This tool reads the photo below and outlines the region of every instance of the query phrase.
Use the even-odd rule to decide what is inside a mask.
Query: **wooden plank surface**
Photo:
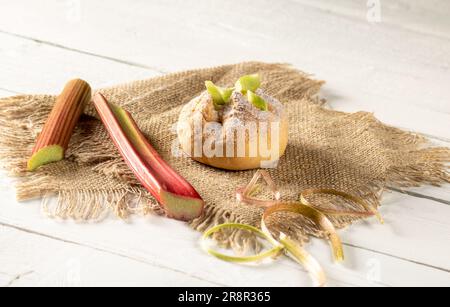
[[[38,286],[94,286],[100,284],[106,286],[181,286],[185,287],[195,284],[202,286],[217,286],[217,284],[208,282],[170,269],[147,264],[109,253],[99,251],[75,244],[71,244],[3,226],[0,226],[0,242],[2,249],[0,256],[1,269],[0,274],[0,286],[24,286],[32,284]]]
[[[149,70],[87,55],[28,40],[0,33],[0,40],[2,44],[0,51],[0,69],[2,73],[0,77],[0,87],[12,93],[33,93],[58,94],[62,89],[66,81],[76,77],[88,80],[94,88],[106,87],[136,79],[150,78],[159,74]]]
[[[75,243],[87,247],[166,268],[172,268],[189,276],[221,284],[239,286],[248,284],[261,286],[294,285],[312,285],[309,280],[296,265],[287,260],[275,265],[262,267],[248,267],[220,262],[204,254],[200,249],[198,242],[200,235],[182,223],[157,217],[135,218],[127,224],[115,219],[109,219],[99,224],[80,224],[36,218],[40,215],[38,202],[30,202],[17,205],[13,200],[14,194],[10,191],[1,193],[6,204],[0,207],[0,224],[17,229],[31,231],[42,236]],[[448,246],[442,243],[449,239],[449,225],[444,220],[450,214],[448,206],[443,210],[439,204],[401,195],[390,195],[381,211],[388,222],[383,227],[373,220],[361,223],[341,232],[347,258],[344,267],[332,264],[329,247],[323,242],[315,241],[307,249],[315,255],[325,268],[331,280],[331,285],[437,285],[450,283],[448,259]],[[373,265],[379,267],[379,280],[367,279]],[[264,273],[274,277],[270,279],[261,278]],[[180,254],[190,256],[180,258]]]
[[[382,1],[382,24],[370,24],[366,18],[366,1],[351,0],[338,3],[324,0],[239,1],[239,10],[233,1],[132,1],[10,1],[0,0],[0,97],[18,93],[57,93],[66,80],[81,76],[97,88],[138,79],[147,78],[182,69],[251,60],[290,62],[298,68],[315,74],[328,82],[323,92],[333,108],[346,111],[369,110],[385,122],[429,135],[440,145],[450,145],[450,87],[450,50],[448,1]],[[184,224],[154,216],[134,219],[126,223],[111,217],[103,223],[82,225],[45,219],[40,213],[38,201],[18,205],[9,179],[0,175],[0,285],[118,285],[216,285],[239,286],[285,285],[289,286],[312,285],[303,269],[286,259],[276,264],[259,267],[243,267],[220,262],[204,254],[198,246],[199,235]],[[342,232],[347,260],[344,265],[333,265],[327,244],[314,239],[308,248],[323,265],[333,286],[450,285],[450,223],[450,190],[448,186],[441,189],[429,188],[413,189],[408,196],[393,191],[386,196],[382,210],[387,222],[383,227],[374,221],[363,222]]]
[[[367,20],[369,9],[379,7],[380,17],[381,22],[392,27],[396,27],[433,36],[440,36],[446,38],[450,38],[450,24],[448,21],[448,12],[450,12],[450,4],[448,1],[436,0],[418,0],[372,1],[350,0],[343,1],[323,0],[292,0],[292,1],[337,14],[361,20]]]

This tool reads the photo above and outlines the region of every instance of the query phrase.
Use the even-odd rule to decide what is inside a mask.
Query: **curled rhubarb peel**
[[[323,269],[316,259],[298,244],[283,233],[280,233],[278,241],[273,237],[266,224],[263,217],[261,223],[261,227],[262,231],[269,239],[272,244],[281,244],[286,251],[288,256],[301,265],[302,265],[311,276],[318,286],[322,287],[326,285],[327,281],[326,275]]]
[[[210,229],[203,234],[201,244],[203,249],[209,254],[224,261],[238,263],[258,263],[270,257],[274,258],[280,255],[285,250],[290,257],[303,266],[310,274],[315,282],[320,286],[325,286],[326,282],[326,276],[320,264],[305,250],[295,242],[285,235],[281,233],[279,240],[275,240],[262,220],[262,231],[254,227],[246,224],[230,223],[218,225]],[[265,252],[250,256],[233,256],[221,253],[208,247],[207,240],[213,234],[225,228],[231,228],[245,230],[253,232],[258,236],[268,241],[273,247]]]
[[[146,138],[140,130],[130,114],[119,106],[109,103],[103,95],[97,94],[94,98],[94,105],[104,125],[110,136],[126,163],[141,183],[155,198],[163,207],[168,217],[184,221],[189,221],[200,216],[203,212],[204,202],[196,190],[164,161],[153,147],[149,143]]]
[[[47,164],[63,160],[75,127],[83,111],[84,107],[91,99],[91,89],[88,83],[80,79],[76,79],[68,82],[62,92],[58,97],[52,110],[49,115],[41,132],[38,137],[30,159],[28,160],[27,167],[27,171],[34,171],[40,167]]]
[[[237,189],[236,194],[237,200],[242,203],[249,205],[258,206],[256,207],[266,208],[275,205],[279,203],[279,201],[275,200],[262,200],[246,195],[246,194],[243,188],[239,188],[241,189]]]
[[[269,207],[274,205],[278,203],[281,198],[281,194],[278,188],[267,170],[258,170],[247,186],[242,188],[238,188],[236,192],[236,196],[238,201],[246,204],[253,205],[260,207]],[[266,183],[274,196],[275,200],[262,200],[252,197],[252,194],[256,187],[256,183],[262,178]]]
[[[289,212],[299,214],[306,217],[312,221],[322,230],[326,233],[331,244],[332,249],[333,253],[334,259],[339,262],[344,260],[344,255],[341,241],[332,223],[324,214],[317,210],[312,207],[304,205],[300,203],[287,203],[279,202],[279,203],[269,207],[266,209],[263,215],[264,226],[269,216],[275,213],[282,212]]]
[[[277,186],[273,180],[269,172],[265,170],[260,170],[260,173],[264,180],[267,184],[273,195],[276,200],[280,200],[281,198],[281,193]]]
[[[384,225],[384,221],[381,215],[376,208],[370,205],[365,201],[363,199],[347,193],[332,189],[309,189],[303,191],[300,196],[300,201],[305,205],[309,206],[314,207],[322,212],[322,213],[334,216],[354,216],[365,217],[376,216],[380,223]],[[325,209],[317,207],[306,199],[307,196],[313,195],[314,194],[326,194],[330,195],[339,196],[343,198],[358,204],[368,211],[365,212],[336,210]]]
[[[225,224],[221,224],[211,228],[204,233],[202,239],[202,248],[209,254],[219,259],[230,262],[241,263],[260,262],[265,259],[271,257],[276,257],[285,248],[280,244],[272,239],[266,234],[260,230],[252,226],[244,224],[232,223]],[[236,229],[245,230],[252,232],[258,236],[270,242],[273,246],[272,248],[264,252],[255,255],[249,256],[232,256],[221,253],[212,249],[207,246],[207,240],[210,236],[219,231],[228,228],[232,228]]]
[[[327,281],[325,272],[321,266],[316,259],[298,244],[287,236],[281,232],[279,242],[284,246],[286,250],[288,255],[298,263],[303,266],[312,277],[318,286],[322,287],[326,285]]]

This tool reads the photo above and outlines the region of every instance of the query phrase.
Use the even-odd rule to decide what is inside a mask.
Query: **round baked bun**
[[[179,117],[177,128],[178,137],[182,150],[194,160],[214,167],[229,170],[246,170],[260,168],[267,168],[276,166],[280,158],[285,152],[288,142],[288,119],[282,104],[274,98],[264,93],[263,89],[258,89],[252,94],[266,104],[262,107],[249,101],[249,93],[244,94],[240,91],[230,89],[231,95],[225,104],[219,105],[213,101],[213,97],[208,90],[194,98],[184,106]]]

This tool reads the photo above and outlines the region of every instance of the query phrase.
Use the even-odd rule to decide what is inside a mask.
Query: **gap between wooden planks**
[[[76,244],[69,244],[63,241],[46,237],[42,235],[30,233],[29,231],[16,229],[9,226],[0,226],[2,250],[0,254],[0,286],[100,286],[190,286],[194,284],[200,286],[222,286],[221,284],[209,282],[172,269],[151,265],[125,257],[118,256],[108,252],[104,252]],[[20,257],[16,254],[20,250]]]

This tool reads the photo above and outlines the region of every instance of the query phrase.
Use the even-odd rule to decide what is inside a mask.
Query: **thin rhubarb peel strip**
[[[189,221],[200,216],[203,212],[204,206],[204,201],[193,187],[164,161],[153,147],[149,143],[146,138],[140,130],[130,114],[119,106],[109,103],[103,95],[97,94],[94,98],[94,105],[104,125],[110,136],[126,163],[141,183],[155,198],[163,207],[168,217],[184,221]]]
[[[288,253],[288,255],[305,268],[309,273],[318,286],[322,287],[326,285],[327,281],[326,275],[323,269],[316,259],[298,244],[287,236],[281,232],[280,236],[279,241],[285,248]]]
[[[260,262],[265,259],[270,257],[274,257],[280,254],[283,249],[283,246],[275,242],[262,231],[252,226],[244,224],[232,223],[228,223],[215,226],[208,230],[203,234],[202,241],[202,246],[205,251],[209,254],[219,259],[230,262],[241,263]],[[273,246],[272,248],[264,252],[255,255],[249,256],[232,256],[224,254],[212,249],[207,246],[207,240],[210,236],[219,231],[228,228],[232,228],[236,229],[245,230],[252,232],[258,236],[270,242]]]
[[[265,170],[258,170],[253,177],[249,183],[246,187],[237,189],[236,194],[237,200],[250,205],[254,205],[260,207],[269,207],[278,203],[281,198],[281,194],[278,188],[269,173]],[[273,195],[276,200],[262,200],[252,197],[252,193],[255,189],[258,180],[262,177],[269,187]]]
[[[34,171],[40,167],[47,164],[63,160],[75,127],[79,120],[85,106],[91,99],[91,89],[88,83],[80,79],[76,79],[68,82],[62,92],[58,97],[53,108],[48,117],[43,128],[36,141],[35,147],[33,148],[32,155],[27,164],[27,171]]]
[[[307,189],[300,193],[300,202],[305,205],[313,207],[325,214],[333,216],[352,216],[365,217],[376,216],[383,225],[384,221],[377,209],[369,204],[361,198],[344,192],[332,189]],[[236,191],[238,201],[251,205],[262,207],[269,207],[279,203],[278,201],[268,200],[261,200],[253,197],[252,194],[259,179],[263,177],[270,189],[275,199],[280,201],[281,195],[279,190],[268,171],[264,170],[258,170],[247,186],[243,188],[238,188]],[[339,196],[360,205],[367,210],[366,212],[350,210],[335,210],[322,208],[315,205],[307,200],[306,197],[314,194],[325,194]]]
[[[310,275],[317,285],[321,287],[326,285],[327,280],[326,275],[323,269],[316,259],[298,244],[283,233],[280,233],[278,241],[273,237],[265,222],[263,217],[261,223],[261,227],[262,231],[266,236],[270,238],[270,242],[273,244],[281,244],[287,252],[287,255],[293,259],[298,263],[303,266]]]
[[[332,249],[334,258],[337,261],[344,261],[344,255],[341,241],[333,225],[329,219],[323,214],[319,211],[309,206],[304,205],[300,203],[283,203],[281,202],[277,204],[266,209],[263,215],[263,220],[265,225],[268,218],[273,214],[280,212],[287,212],[299,214],[311,220],[322,230],[326,233],[331,244]]]
[[[378,210],[369,204],[361,198],[355,196],[344,192],[332,189],[309,189],[303,191],[300,196],[300,200],[304,205],[308,205],[317,209],[323,213],[328,215],[335,216],[352,216],[365,217],[376,216],[382,225],[384,221]],[[365,212],[336,210],[325,209],[320,207],[316,207],[314,204],[309,202],[305,197],[316,194],[326,194],[330,195],[339,196],[343,198],[358,204],[368,211]]]
[[[239,188],[241,189],[237,189],[236,194],[237,199],[239,202],[263,208],[266,208],[277,204],[280,202],[277,200],[262,200],[249,196],[248,196],[247,192],[246,194],[243,188]]]
[[[258,170],[252,178],[248,185],[242,190],[243,194],[247,196],[248,195],[250,194],[250,190],[251,192],[255,186],[260,178],[261,178],[262,174],[260,170]]]
[[[276,200],[280,200],[281,198],[281,194],[277,186],[273,180],[269,172],[265,170],[260,170],[262,176],[268,185]]]
[[[209,254],[224,261],[238,263],[258,263],[267,258],[277,256],[284,250],[286,250],[287,254],[306,269],[318,286],[325,286],[326,282],[326,276],[324,271],[318,262],[305,250],[295,242],[285,235],[281,233],[279,240],[275,240],[270,232],[267,228],[263,219],[261,226],[262,231],[255,227],[246,224],[230,223],[218,225],[205,232],[202,237],[202,248]],[[273,248],[259,254],[250,256],[233,256],[221,253],[207,246],[207,239],[211,237],[214,233],[227,228],[231,228],[250,231],[254,233],[258,236],[268,241],[273,247]]]

